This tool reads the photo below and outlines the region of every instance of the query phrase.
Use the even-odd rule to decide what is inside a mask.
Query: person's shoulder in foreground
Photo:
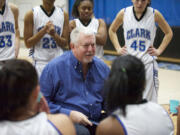
[[[98,126],[96,133],[98,135],[106,135],[110,134],[117,135],[121,134],[124,135],[128,134],[139,135],[168,135],[174,135],[174,127],[171,119],[168,115],[164,108],[157,104],[152,102],[149,102],[145,99],[143,99],[143,93],[145,85],[145,69],[144,65],[141,60],[134,56],[128,55],[124,55],[126,56],[121,56],[115,59],[112,65],[110,74],[108,79],[105,84],[106,101],[107,109],[111,115],[102,121]],[[144,124],[147,123],[148,125]]]
[[[66,135],[75,135],[75,130],[72,123],[68,117],[63,115],[58,115],[48,114],[44,112],[43,107],[44,107],[43,102],[39,101],[38,100],[40,88],[38,82],[38,76],[36,71],[34,67],[31,63],[24,60],[13,59],[5,62],[4,64],[0,65],[0,90],[1,88],[0,95],[0,104],[2,104],[0,107],[0,126],[1,134],[6,135],[11,135],[9,134],[18,135],[30,134],[46,135],[50,133],[53,135],[61,134]]]

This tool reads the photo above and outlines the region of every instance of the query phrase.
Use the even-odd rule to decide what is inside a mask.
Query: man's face
[[[72,49],[76,58],[81,62],[85,64],[86,64],[92,61],[93,57],[94,57],[96,48],[95,37],[94,35],[87,35],[81,34],[79,37],[79,39],[77,45],[74,45],[74,47]]]

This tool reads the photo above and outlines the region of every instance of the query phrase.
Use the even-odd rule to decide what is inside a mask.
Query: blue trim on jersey
[[[34,60],[34,67],[36,67],[36,60]]]
[[[154,62],[153,60],[153,78],[154,86],[156,94],[158,94],[158,91],[156,85],[155,77],[156,75],[158,79],[158,71],[155,69]]]
[[[156,29],[158,25],[155,21],[155,17],[154,19]],[[153,7],[153,13],[155,16],[155,9]]]
[[[161,108],[165,111],[167,116],[170,120],[172,125],[173,125],[173,129],[174,129],[174,125],[173,121],[170,116],[168,112],[164,107],[160,105]]]
[[[62,8],[60,8],[62,12],[64,12]]]
[[[113,114],[113,115],[118,121],[121,125],[123,129],[125,135],[128,135],[125,125],[123,123],[117,115]]]
[[[59,135],[63,135],[62,134],[58,128],[49,120],[48,121],[55,129],[58,133]]]

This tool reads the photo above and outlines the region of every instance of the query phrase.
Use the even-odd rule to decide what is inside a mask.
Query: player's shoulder
[[[14,15],[17,15],[19,13],[19,9],[18,9],[17,5],[16,5],[12,3],[8,3],[8,5],[12,11]]]
[[[162,16],[161,12],[159,10],[155,9],[154,8],[154,13],[156,17]]]
[[[101,23],[105,24],[105,23],[104,19],[100,18],[96,19],[97,18],[93,18],[95,19],[100,23],[98,24],[103,24]]]
[[[118,13],[116,17],[119,18],[123,18],[125,13],[126,11],[127,13],[127,9],[128,11],[130,7],[126,7],[126,8],[121,9]]]
[[[52,122],[58,127],[62,127],[64,125],[68,124],[70,120],[69,120],[68,116],[67,116],[63,114],[48,114],[48,119]]]
[[[73,29],[76,25],[75,19],[72,20],[70,20],[69,23],[70,26],[74,26]]]
[[[26,12],[24,19],[25,21],[28,20],[33,19],[33,12],[34,11],[30,10]]]
[[[115,117],[110,116],[106,118],[102,121],[100,123],[97,128],[97,132],[96,130],[97,135],[108,135],[110,134],[117,135],[119,134],[124,135],[124,132],[122,127]]]
[[[50,114],[49,113],[48,118],[55,126],[62,134],[66,135],[71,134],[71,135],[75,135],[75,130],[72,122],[69,117],[63,114]]]
[[[16,10],[18,10],[18,6],[12,3],[8,3],[8,5],[11,9]]]

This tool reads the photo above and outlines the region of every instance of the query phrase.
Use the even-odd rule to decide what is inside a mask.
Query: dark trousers
[[[6,61],[0,61],[0,65],[6,64],[5,63]]]
[[[74,124],[76,130],[76,134],[79,135],[95,135],[97,125],[96,127],[96,125],[90,126],[86,126],[79,124]]]

